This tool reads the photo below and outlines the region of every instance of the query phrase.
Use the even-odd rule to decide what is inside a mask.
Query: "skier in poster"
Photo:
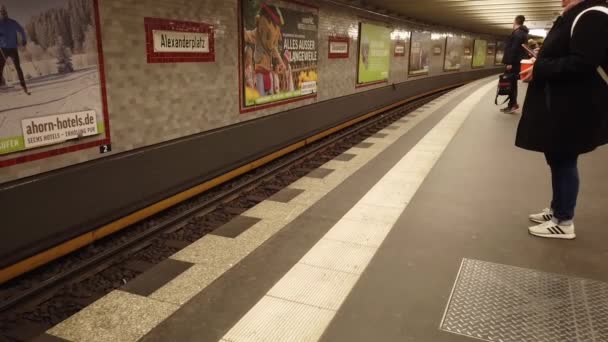
[[[4,69],[9,57],[12,60],[19,78],[21,86],[26,94],[30,95],[25,80],[20,61],[18,47],[19,49],[18,34],[19,34],[21,38],[22,46],[26,46],[27,43],[25,31],[21,25],[16,21],[8,17],[8,13],[7,9],[4,5],[0,5],[0,84],[5,83],[4,74]]]

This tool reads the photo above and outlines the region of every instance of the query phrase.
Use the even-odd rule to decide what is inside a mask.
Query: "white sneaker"
[[[553,219],[553,210],[551,209],[545,208],[541,213],[535,214],[530,215],[529,218],[532,222],[539,223],[543,223],[549,221]]]
[[[561,225],[551,220],[529,228],[529,233],[535,236],[546,238],[567,239],[576,239],[574,224],[566,225]]]

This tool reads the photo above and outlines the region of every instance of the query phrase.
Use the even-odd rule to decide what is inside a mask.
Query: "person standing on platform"
[[[9,18],[7,9],[4,5],[0,5],[0,78],[1,78],[0,82],[4,83],[4,69],[9,58],[12,60],[18,75],[19,80],[24,92],[29,95],[23,72],[21,66],[19,52],[18,33],[21,38],[22,46],[27,45],[25,29],[16,21],[10,18]]]
[[[608,37],[608,8],[606,0],[561,0],[565,12],[557,19],[545,40],[539,56],[532,68],[521,73],[523,82],[530,82],[516,138],[516,146],[524,149],[543,153],[551,170],[553,193],[551,206],[540,213],[531,215],[530,220],[540,224],[529,228],[531,235],[549,238],[572,239],[576,237],[573,219],[579,190],[579,177],[577,163],[579,155],[593,151],[597,148],[608,143]]]
[[[529,29],[524,24],[526,18],[522,15],[518,15],[515,19],[512,33],[505,45],[505,50],[503,60],[503,62],[506,66],[507,73],[515,75],[511,89],[510,100],[507,107],[501,110],[503,113],[512,113],[519,109],[519,106],[517,102],[518,92],[518,75],[521,69],[521,60],[527,58],[527,54],[521,44],[527,44]]]

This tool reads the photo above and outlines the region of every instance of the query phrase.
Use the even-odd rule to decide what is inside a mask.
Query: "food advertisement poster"
[[[281,1],[272,2],[256,0],[241,1],[243,35],[242,40],[242,60],[244,107],[253,107],[308,96],[313,96],[317,93],[318,40],[318,32],[319,18],[317,8]]]

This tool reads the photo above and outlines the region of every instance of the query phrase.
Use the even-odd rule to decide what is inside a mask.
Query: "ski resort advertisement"
[[[103,99],[98,46],[96,0],[4,0],[0,6],[0,166],[15,157],[19,161],[38,159],[47,156],[108,143],[105,123],[107,118]]]
[[[383,81],[387,80],[389,76],[390,57],[392,45],[390,39],[392,30],[387,27],[380,26],[364,23],[360,23],[360,40],[358,70],[358,84]]]
[[[317,92],[318,38],[318,28],[319,20],[317,8],[281,1],[271,2],[256,0],[241,1],[243,37],[242,63],[244,99],[244,107],[252,107],[269,104],[301,97],[315,96]]]

